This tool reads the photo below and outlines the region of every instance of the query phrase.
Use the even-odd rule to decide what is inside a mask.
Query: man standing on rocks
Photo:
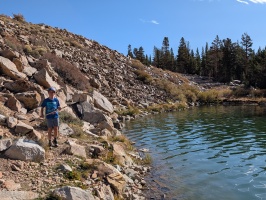
[[[46,108],[45,116],[46,116],[47,125],[48,129],[48,133],[49,147],[52,147],[52,131],[54,131],[54,135],[53,144],[56,148],[58,146],[57,141],[58,134],[59,120],[59,116],[58,111],[62,110],[61,109],[59,101],[55,96],[56,90],[53,86],[48,89],[48,93],[49,97],[45,99],[44,100],[41,105],[41,110],[40,117],[43,118],[44,118],[44,108]]]

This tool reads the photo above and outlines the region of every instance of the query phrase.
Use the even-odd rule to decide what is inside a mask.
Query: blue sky
[[[84,36],[121,53],[127,54],[127,48],[129,44],[134,48],[144,47],[145,54],[152,55],[154,46],[161,49],[163,37],[168,37],[170,44],[176,56],[180,39],[183,37],[189,42],[192,49],[196,49],[198,47],[200,51],[205,46],[206,42],[211,43],[217,35],[222,39],[230,38],[234,42],[240,41],[242,34],[246,32],[253,41],[253,49],[257,50],[260,47],[264,48],[266,45],[266,28],[265,24],[266,14],[266,0],[159,0],[73,0],[0,0],[0,13],[12,16],[19,13],[23,15],[28,22],[37,23],[43,23],[55,27],[64,28],[71,32]]]

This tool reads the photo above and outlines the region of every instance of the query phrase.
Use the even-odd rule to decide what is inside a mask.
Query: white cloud
[[[160,23],[155,20],[147,21],[149,20],[139,19],[141,22],[146,23],[151,23],[157,25]]]
[[[239,2],[245,4],[249,4],[249,2],[252,3],[257,3],[255,4],[259,3],[262,4],[266,4],[266,0],[236,0]]]
[[[242,0],[236,0],[239,2],[245,4],[250,4],[246,1]]]
[[[159,23],[155,20],[151,20],[151,23],[158,25]]]
[[[266,3],[266,0],[249,0],[254,3],[259,3],[263,4]]]

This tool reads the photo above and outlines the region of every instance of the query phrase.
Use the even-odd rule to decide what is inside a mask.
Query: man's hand
[[[44,118],[44,115],[42,114],[41,113],[40,118]]]

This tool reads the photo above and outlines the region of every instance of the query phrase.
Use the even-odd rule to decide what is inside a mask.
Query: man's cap
[[[56,92],[56,89],[54,87],[50,87],[48,90],[48,91],[52,91]]]

